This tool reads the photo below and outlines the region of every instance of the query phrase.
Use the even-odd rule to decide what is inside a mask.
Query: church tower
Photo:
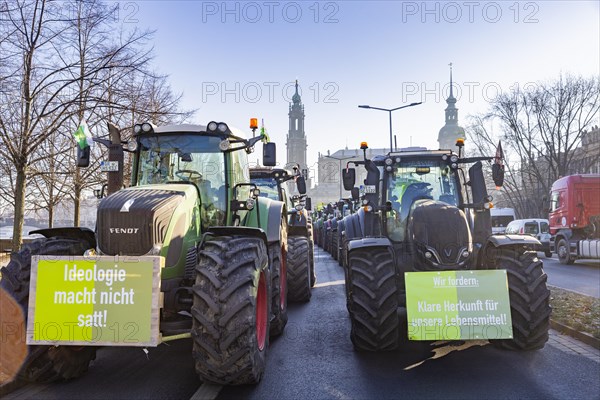
[[[306,171],[307,175],[307,142],[304,127],[304,118],[305,120],[304,106],[301,101],[301,97],[298,92],[298,82],[296,79],[295,88],[295,93],[292,98],[292,104],[289,105],[289,127],[286,144],[287,150],[287,167],[290,168],[299,164],[301,172]],[[307,178],[307,187],[310,187],[309,182]]]
[[[456,150],[456,140],[459,138],[465,138],[465,132],[463,128],[458,125],[458,110],[455,105],[457,101],[453,94],[452,69],[452,63],[450,63],[450,94],[446,101],[447,107],[445,110],[445,125],[440,129],[438,137],[439,149],[449,149]]]

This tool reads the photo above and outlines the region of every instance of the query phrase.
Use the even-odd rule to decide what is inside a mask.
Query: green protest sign
[[[408,326],[408,336],[410,340],[445,340],[468,339],[512,339],[512,327],[506,270],[478,270],[469,271],[405,272]]]
[[[83,257],[34,256],[32,260],[31,283],[28,316],[27,344],[44,344],[154,346],[158,345],[159,335],[158,321],[159,315],[160,271],[164,263],[164,258],[155,256],[122,258],[105,256],[91,258]]]

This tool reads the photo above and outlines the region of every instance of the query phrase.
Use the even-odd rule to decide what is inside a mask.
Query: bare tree
[[[600,109],[600,83],[598,77],[587,78],[568,76],[560,76],[556,81],[538,84],[527,89],[517,88],[509,93],[501,94],[490,103],[491,109],[488,114],[471,117],[471,125],[467,130],[469,136],[482,152],[489,152],[501,139],[507,159],[507,177],[504,190],[506,199],[523,217],[542,216],[543,212],[542,197],[549,192],[552,183],[561,176],[569,175],[581,155],[580,146],[586,131],[598,121]]]

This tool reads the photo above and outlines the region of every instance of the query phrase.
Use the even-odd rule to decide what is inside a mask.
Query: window
[[[136,166],[137,185],[143,185],[182,182],[193,183],[199,189],[201,206],[201,218],[204,226],[223,225],[226,212],[225,179],[224,156],[219,147],[220,138],[211,136],[202,136],[179,134],[163,134],[154,136],[145,136],[140,139],[141,148],[139,161]]]
[[[539,229],[538,224],[537,222],[526,222],[524,226],[524,233],[526,234],[535,235],[539,233]]]
[[[557,210],[561,207],[560,196],[560,192],[553,192],[551,195],[551,205],[550,203],[551,210],[552,212]]]

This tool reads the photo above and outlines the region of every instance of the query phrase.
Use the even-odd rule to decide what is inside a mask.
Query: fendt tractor
[[[296,168],[294,173],[282,168],[251,168],[250,173],[251,181],[259,188],[261,196],[284,202],[289,219],[287,223],[287,239],[288,247],[286,271],[287,279],[287,299],[292,302],[306,302],[310,300],[312,294],[311,289],[316,281],[316,277],[314,265],[314,242],[312,236],[312,221],[308,214],[307,210],[311,208],[310,199],[306,199],[306,186],[304,178]],[[289,195],[284,184],[292,180],[295,181],[297,191],[300,195]]]
[[[160,330],[155,344],[191,336],[196,372],[202,381],[223,384],[246,384],[259,382],[264,372],[270,334],[280,334],[286,323],[284,290],[285,286],[286,220],[283,203],[260,196],[258,187],[250,181],[247,155],[264,136],[249,137],[223,123],[211,122],[206,125],[173,125],[157,127],[149,123],[134,125],[134,139],[123,147],[118,128],[110,125],[109,160],[117,160],[119,171],[123,169],[123,149],[132,152],[133,167],[130,187],[122,189],[123,172],[108,172],[109,194],[98,204],[96,232],[76,227],[38,230],[45,238],[23,246],[21,251],[12,255],[10,263],[2,271],[1,287],[20,304],[25,314],[44,305],[29,300],[44,293],[30,293],[30,277],[32,270],[32,255],[65,265],[64,280],[80,281],[94,274],[107,282],[107,276],[133,279],[141,259],[148,258],[160,261],[155,285],[140,287],[138,292],[157,293],[156,319]],[[97,350],[94,341],[80,342],[57,345],[28,345],[28,354],[18,376],[31,381],[50,381],[77,377],[86,371]],[[93,270],[67,271],[66,262],[85,259],[94,261]],[[134,303],[132,293],[103,293],[112,304]],[[275,165],[275,143],[265,143],[263,147],[264,165]],[[93,318],[74,320],[72,324],[99,327],[95,312]],[[88,166],[89,151],[78,153],[78,166]],[[109,270],[96,272],[103,261],[109,262],[120,275]],[[89,292],[75,292],[77,304],[87,299]],[[122,341],[118,343],[102,343],[102,345],[128,345]],[[94,139],[104,145],[107,139]],[[69,297],[59,292],[67,302]],[[250,125],[254,133],[256,123]],[[43,272],[40,266],[38,280]]]
[[[367,144],[363,142],[364,161],[358,162],[366,168],[367,176],[361,188],[363,205],[355,214],[345,217],[344,224],[348,255],[348,265],[345,272],[347,304],[351,321],[351,339],[356,350],[372,351],[393,350],[407,343],[407,290],[405,273],[416,273],[422,276],[433,271],[506,270],[512,327],[512,338],[496,336],[489,340],[500,348],[527,350],[542,348],[548,339],[550,309],[549,302],[550,293],[546,285],[547,277],[535,252],[528,250],[538,241],[534,238],[514,235],[492,235],[490,216],[491,198],[487,192],[481,161],[492,161],[492,157],[461,157],[462,140],[458,140],[458,154],[448,150],[413,149],[367,159],[366,154]],[[348,166],[342,171],[345,190],[351,190],[355,183],[355,169]],[[492,170],[495,184],[501,187],[504,173],[499,163],[494,163]],[[426,309],[426,304],[437,299],[426,299],[421,304],[426,312],[440,309]],[[473,165],[466,170],[467,163]],[[500,282],[499,288],[506,286]]]
[[[557,253],[560,263],[568,265],[580,258],[589,259],[600,259],[600,174],[582,174],[562,177],[553,183],[550,195],[550,204],[547,204],[549,225],[552,236],[550,240],[550,249]]]

